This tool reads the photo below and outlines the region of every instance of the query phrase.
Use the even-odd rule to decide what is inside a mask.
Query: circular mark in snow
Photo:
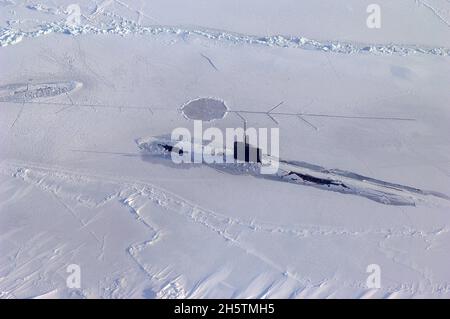
[[[211,98],[199,98],[191,100],[184,104],[181,108],[182,113],[187,119],[207,121],[211,121],[224,118],[228,110],[228,109],[224,101],[216,98]]]

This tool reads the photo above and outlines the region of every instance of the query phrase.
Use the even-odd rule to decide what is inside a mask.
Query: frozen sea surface
[[[450,3],[446,0],[381,0],[381,29],[369,29],[366,24],[368,2],[362,1],[236,1],[77,1],[81,20],[73,19],[73,1],[44,1],[0,0],[0,298],[450,298],[450,107]],[[169,135],[176,127],[192,130],[194,119],[203,120],[204,129],[242,127],[279,128],[282,170],[278,176],[255,175],[254,166],[177,165],[162,156],[155,156],[144,147],[156,137]],[[380,288],[367,287],[368,265],[380,266]],[[80,288],[67,287],[68,265],[80,266]]]

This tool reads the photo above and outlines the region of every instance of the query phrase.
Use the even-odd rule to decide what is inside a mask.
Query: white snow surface
[[[123,0],[92,1],[0,0],[0,298],[450,298],[450,0],[380,0],[382,28],[366,28],[366,7],[374,1],[296,0],[265,1],[173,0],[139,1]],[[193,129],[193,122],[180,111],[189,101],[205,97],[223,101],[231,112],[204,127],[242,127],[242,119],[232,111],[244,111],[250,127],[280,128],[280,157],[286,161],[282,170],[340,179],[355,189],[350,190],[317,185],[292,174],[291,179],[262,178],[245,169],[227,169],[201,164],[179,166],[140,147],[141,142],[166,135],[179,126]],[[81,266],[81,288],[68,288],[66,283],[70,263]],[[381,288],[367,287],[367,265],[380,265]],[[67,26],[67,6],[78,3],[82,14],[79,26]],[[383,193],[390,189],[405,200],[383,200]],[[282,102],[273,115],[275,121],[263,113]]]

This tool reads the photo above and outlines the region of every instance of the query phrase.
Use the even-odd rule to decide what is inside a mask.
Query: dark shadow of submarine
[[[437,192],[424,190],[412,187],[380,180],[343,170],[337,169],[327,169],[321,166],[300,161],[279,161],[302,169],[322,174],[332,174],[333,178],[324,178],[318,177],[313,174],[305,174],[293,171],[279,171],[275,174],[261,174],[260,170],[261,166],[259,154],[256,161],[248,161],[248,148],[246,144],[245,158],[242,158],[242,163],[237,162],[233,163],[182,163],[178,164],[173,162],[171,156],[171,151],[183,152],[180,150],[174,150],[173,146],[156,141],[151,144],[145,143],[140,143],[137,141],[140,151],[140,156],[143,161],[176,169],[189,169],[206,166],[222,173],[234,175],[247,175],[268,180],[279,182],[291,183],[344,194],[363,197],[381,204],[399,206],[415,206],[420,197],[425,196],[432,196],[447,200],[450,200],[450,196]],[[341,177],[346,180],[352,180],[363,184],[367,184],[367,188],[349,185],[338,178]],[[235,144],[234,153],[234,158],[237,159],[236,150],[236,142]],[[384,190],[371,189],[371,186],[375,186]],[[155,152],[155,146],[160,148],[160,151]]]

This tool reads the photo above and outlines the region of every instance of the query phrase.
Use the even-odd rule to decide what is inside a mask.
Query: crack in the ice
[[[444,18],[440,12],[440,10],[434,7],[428,3],[424,0],[415,0],[418,4],[422,5],[431,11],[433,14],[435,16],[443,23],[448,27],[450,27],[450,23],[445,17]],[[450,1],[446,1],[450,3]]]

